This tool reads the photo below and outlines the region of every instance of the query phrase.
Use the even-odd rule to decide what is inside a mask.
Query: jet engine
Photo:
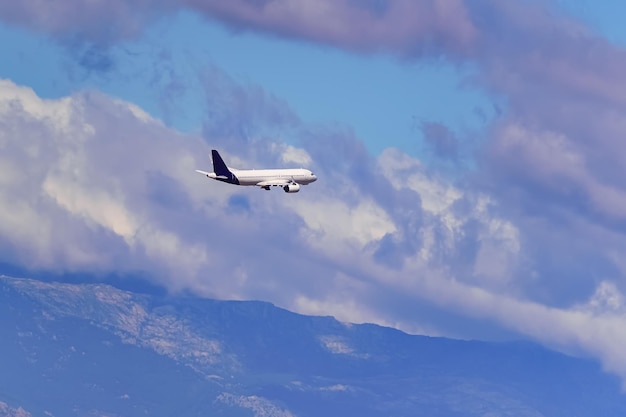
[[[285,185],[283,188],[286,193],[295,193],[299,191],[300,189],[300,185],[296,183],[292,183],[292,184]]]

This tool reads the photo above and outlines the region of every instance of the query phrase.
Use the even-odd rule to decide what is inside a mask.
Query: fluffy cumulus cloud
[[[302,312],[337,315],[342,320],[379,322],[412,331],[468,335],[450,323],[470,320],[497,325],[560,349],[595,355],[608,369],[626,378],[626,355],[619,349],[626,317],[623,292],[626,287],[626,181],[622,138],[626,132],[626,50],[598,37],[580,23],[558,12],[553,2],[408,0],[388,1],[196,0],[87,2],[75,0],[51,7],[29,0],[0,3],[1,18],[61,36],[105,43],[140,35],[146,22],[162,13],[186,7],[234,28],[338,47],[358,53],[387,52],[407,60],[435,56],[468,68],[466,83],[479,87],[498,103],[499,115],[486,126],[472,162],[455,166],[472,167],[452,181],[418,160],[392,148],[372,157],[352,132],[340,127],[304,125],[285,102],[258,87],[237,85],[217,68],[208,69],[201,78],[210,110],[202,137],[175,132],[128,103],[90,91],[55,100],[43,100],[32,91],[7,80],[0,82],[0,241],[2,260],[44,269],[99,272],[144,273],[173,289],[189,288],[208,296],[265,299]],[[209,147],[219,147],[232,165],[307,165],[321,178],[298,194],[268,193],[209,182],[192,171],[206,166]],[[441,160],[467,158],[464,142],[469,139],[438,122],[421,125],[428,147]],[[296,138],[290,145],[266,138],[277,132]]]
[[[331,155],[339,148],[351,153],[356,145],[346,132],[337,132],[335,149],[326,148],[314,131],[303,129],[303,148],[257,139],[249,145],[252,150],[232,153],[233,138],[211,139],[212,144],[223,147],[225,158],[249,165],[258,154],[268,162],[295,159],[311,162],[311,155],[322,155],[315,167],[322,180],[295,195],[238,188],[207,180],[193,171],[208,164],[208,147],[203,138],[177,133],[132,105],[92,91],[56,100],[42,100],[31,90],[6,80],[1,83],[0,108],[3,179],[1,204],[3,260],[48,270],[131,273],[141,271],[172,290],[190,289],[209,296],[236,298],[263,298],[302,312],[334,315],[348,321],[373,321],[415,331],[437,333],[437,311],[447,311],[481,320],[489,319],[562,349],[579,349],[603,357],[611,370],[626,370],[621,353],[610,348],[612,335],[623,314],[623,298],[615,283],[603,282],[589,300],[564,310],[515,297],[523,286],[512,278],[522,256],[520,230],[509,220],[500,216],[492,198],[479,192],[460,189],[430,171],[417,160],[391,148],[376,158],[365,155],[354,161],[344,155],[344,166],[337,170]],[[366,189],[360,170],[363,164],[379,177],[375,187],[385,187],[386,193]],[[419,311],[406,306],[428,307],[433,321],[416,319]]]
[[[172,232],[149,221],[137,211],[129,192],[138,187],[146,187],[153,181],[164,180],[156,174],[161,171],[180,172],[193,164],[188,153],[180,150],[176,143],[176,135],[167,135],[170,158],[157,156],[160,151],[150,143],[164,137],[166,129],[139,109],[127,103],[117,102],[92,92],[56,100],[42,100],[31,90],[3,80],[0,86],[2,141],[3,193],[4,243],[19,249],[16,254],[23,262],[42,267],[81,268],[85,266],[107,269],[111,262],[116,263],[128,247],[138,251],[139,258],[151,254],[165,262],[175,256],[187,256],[185,264],[193,269],[200,259],[197,246],[183,242]],[[117,123],[122,128],[118,130],[108,123]],[[129,149],[142,149],[139,155]],[[153,194],[163,193],[156,186]],[[139,265],[125,264],[132,269]]]

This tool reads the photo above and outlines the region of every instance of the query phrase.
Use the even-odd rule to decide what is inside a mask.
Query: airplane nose
[[[312,174],[311,173],[312,182],[316,181],[317,179],[316,175]]]

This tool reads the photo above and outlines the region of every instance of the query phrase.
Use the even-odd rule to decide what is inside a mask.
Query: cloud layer
[[[97,43],[106,43],[139,35],[148,22],[167,13],[188,9],[194,10],[211,19],[217,19],[238,30],[255,30],[363,51],[387,51],[428,52],[448,49],[461,50],[471,45],[476,30],[470,20],[466,6],[459,0],[423,0],[373,1],[357,2],[349,0],[334,1],[330,0],[264,0],[260,1],[236,0],[225,2],[217,0],[145,0],[129,2],[124,0],[86,2],[82,0],[69,0],[60,5],[39,2],[35,0],[27,0],[17,3],[3,3],[0,7],[0,14],[7,23],[16,23],[63,37],[76,36]]]
[[[29,0],[0,4],[2,19],[60,37],[107,45],[140,35],[150,20],[186,7],[238,30],[333,46],[357,53],[387,53],[406,60],[439,58],[470,70],[465,82],[491,95],[500,115],[485,127],[468,169],[451,181],[420,161],[391,148],[374,158],[346,128],[305,125],[285,102],[258,87],[238,85],[216,67],[206,70],[201,77],[209,111],[202,137],[175,132],[132,105],[90,90],[57,100],[43,100],[30,90],[7,80],[0,82],[0,244],[3,259],[35,268],[98,273],[143,273],[173,289],[191,289],[205,295],[232,298],[262,298],[305,313],[334,314],[344,320],[381,322],[412,331],[467,335],[458,329],[469,321],[489,322],[561,349],[595,355],[612,371],[626,378],[626,355],[620,351],[620,329],[626,321],[624,302],[626,191],[623,137],[626,132],[626,51],[593,34],[578,22],[558,12],[552,2],[450,1],[384,1],[198,0],[85,2],[76,0],[51,7]],[[192,171],[206,166],[209,147],[219,147],[233,165],[311,164],[321,180],[296,195],[258,192],[207,182]],[[420,128],[436,157],[458,161],[465,138],[438,122],[425,122]],[[299,142],[298,147],[265,138],[265,132],[287,132]]]
[[[259,139],[231,154],[238,141],[229,137],[212,140],[231,162],[247,165],[260,160],[268,164],[291,158],[318,161],[313,166],[322,180],[295,195],[238,188],[206,180],[192,170],[208,166],[208,147],[201,138],[172,131],[134,106],[91,91],[57,100],[42,100],[29,89],[5,80],[0,83],[0,111],[3,178],[1,203],[3,260],[42,269],[107,273],[114,264],[116,273],[143,273],[174,290],[189,289],[212,297],[265,299],[301,312],[336,315],[345,320],[382,322],[412,331],[433,332],[446,328],[443,313],[490,321],[559,348],[585,351],[601,357],[611,370],[626,373],[626,359],[614,347],[614,332],[623,320],[623,297],[615,285],[604,281],[588,302],[560,309],[519,297],[525,286],[515,276],[526,253],[519,227],[499,215],[493,198],[476,191],[459,189],[426,169],[420,162],[392,148],[374,159],[362,150],[362,145],[346,132],[334,131],[333,147],[327,146],[329,131],[302,127],[303,149]],[[245,102],[260,97],[254,93],[240,97]]]

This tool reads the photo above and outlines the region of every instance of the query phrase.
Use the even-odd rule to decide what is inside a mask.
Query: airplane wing
[[[275,179],[262,181],[256,184],[258,186],[264,188],[271,186],[282,186],[295,183],[294,181],[290,179],[283,178],[277,179],[279,178]]]
[[[290,193],[297,193],[300,189],[300,185],[292,179],[282,178],[273,179],[262,181],[256,184],[258,186],[266,190],[270,190],[270,186],[277,186],[282,187],[285,192]]]

